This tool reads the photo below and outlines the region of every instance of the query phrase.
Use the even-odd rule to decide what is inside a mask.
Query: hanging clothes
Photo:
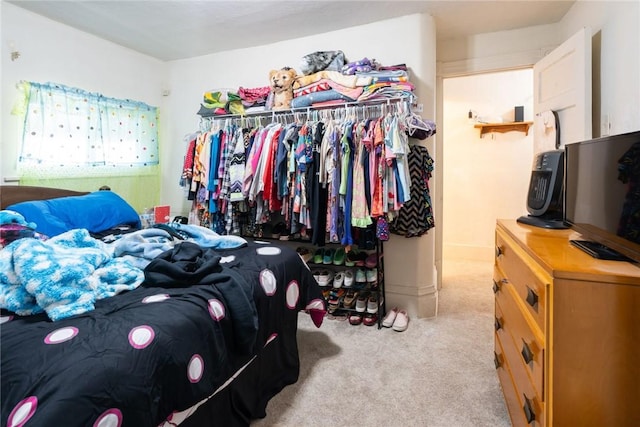
[[[389,220],[392,231],[409,237],[422,235],[433,226],[433,215],[429,196],[428,181],[434,164],[424,147],[410,145],[407,135],[406,112],[381,107],[373,117],[363,109],[331,109],[329,114],[307,116],[306,121],[291,114],[293,121],[279,119],[263,126],[258,120],[240,125],[236,119],[215,119],[208,130],[194,134],[187,146],[187,153],[181,174],[181,184],[189,183],[189,197],[201,224],[212,228],[221,234],[264,233],[268,236],[271,222],[284,222],[285,232],[279,224],[278,234],[293,235],[319,246],[329,242],[348,246],[368,239],[379,220]]]
[[[429,180],[431,177],[433,169],[433,160],[429,154],[427,148],[419,145],[411,145],[408,157],[408,165],[410,176],[410,193],[411,197],[403,206],[398,213],[397,217],[389,224],[390,232],[408,237],[414,237],[422,235],[435,226],[433,212],[429,190]]]

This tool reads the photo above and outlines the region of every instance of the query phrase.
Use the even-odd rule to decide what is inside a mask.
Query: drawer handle
[[[529,425],[530,424],[536,419],[534,410],[532,405],[532,401],[526,397],[527,396],[523,394],[524,400],[523,410],[527,421]]]
[[[497,369],[501,367],[501,363],[499,355],[494,351],[494,360],[495,368]]]
[[[504,252],[501,246],[496,245],[495,248],[495,254],[496,258],[497,258],[504,254]]]
[[[521,354],[526,364],[530,364],[533,360],[534,355],[527,343],[523,341],[523,346],[521,352]]]
[[[499,331],[502,327],[502,320],[497,317],[495,317],[494,328],[495,326],[495,331]]]
[[[535,291],[534,292],[531,288],[527,287],[527,295],[526,300],[529,305],[537,311],[539,298]]]
[[[494,279],[493,284],[493,290],[494,294],[498,294],[496,293],[500,290],[500,286]]]

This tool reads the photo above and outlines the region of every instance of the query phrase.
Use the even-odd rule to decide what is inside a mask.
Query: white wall
[[[559,24],[561,40],[566,39],[583,27],[590,27],[593,35],[593,77],[594,81],[593,96],[593,111],[594,137],[607,133],[600,128],[604,114],[608,115],[611,125],[608,134],[617,134],[640,130],[640,2],[635,0],[619,1],[592,1],[578,0]]]
[[[446,154],[449,147],[463,146],[467,142],[466,135],[450,135],[445,115],[444,80],[449,77],[502,70],[528,68],[583,27],[592,28],[593,74],[593,137],[601,136],[600,122],[605,113],[610,116],[611,125],[610,134],[622,133],[640,129],[640,1],[592,1],[578,0],[563,19],[558,23],[507,31],[475,35],[464,39],[438,41],[437,123],[445,125],[445,130],[437,135],[437,151],[446,155],[436,159],[436,176],[440,185],[437,189],[438,198],[436,208],[445,225],[440,229],[436,246],[436,262],[439,266],[443,256],[452,253],[446,249],[465,247],[464,251],[456,250],[456,254],[468,254],[473,257],[483,253],[491,257],[494,238],[492,233],[496,217],[513,218],[519,216],[517,209],[524,209],[525,192],[516,194],[517,188],[512,188],[513,193],[504,192],[500,185],[487,197],[477,213],[483,219],[496,215],[493,221],[486,220],[481,228],[491,228],[482,233],[484,237],[480,241],[478,233],[454,232],[444,234],[444,230],[449,230],[448,223],[456,219],[449,211],[464,208],[453,203],[446,213],[441,210],[448,205],[442,198],[449,194],[444,188],[443,174],[447,175],[450,167],[457,168]],[[531,154],[522,152],[509,154],[517,157],[510,160],[531,168]],[[506,83],[501,82],[492,88],[501,97]],[[495,206],[503,206],[499,211],[495,211]],[[469,91],[469,96],[474,97],[474,91]]]
[[[162,98],[160,92],[164,64],[160,61],[32,13],[5,2],[0,2],[1,18],[1,63],[2,67],[1,84],[1,108],[2,126],[0,138],[1,177],[16,177],[16,162],[21,139],[20,131],[21,127],[18,118],[10,113],[18,95],[15,85],[21,80],[41,82],[54,82],[95,92],[111,97],[133,99],[161,107]],[[11,61],[9,49],[10,41],[21,54],[17,61]]]
[[[515,218],[526,213],[526,198],[533,154],[533,133],[512,132],[485,134],[481,139],[479,129],[474,128],[476,122],[468,119],[468,111],[472,110],[483,116],[498,116],[505,122],[514,121],[514,105],[524,105],[525,121],[533,121],[533,74],[531,69],[475,75],[446,79],[444,85],[443,123],[441,128],[445,142],[441,154],[442,162],[445,166],[443,173],[443,259],[469,259],[490,260],[493,255],[494,226],[496,218]]]

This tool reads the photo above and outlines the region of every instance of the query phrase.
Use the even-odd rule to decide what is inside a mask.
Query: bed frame
[[[13,204],[25,201],[42,200],[61,197],[74,196],[78,196],[88,194],[88,192],[83,192],[72,190],[34,186],[0,185],[0,209],[4,209]]]

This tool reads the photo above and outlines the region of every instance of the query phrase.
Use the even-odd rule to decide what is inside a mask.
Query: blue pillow
[[[138,214],[126,201],[112,191],[97,191],[86,195],[65,197],[45,200],[22,202],[7,207],[6,209],[18,212],[28,221],[36,223],[36,231],[47,236],[52,237],[73,229],[83,228],[92,233],[98,233],[122,224],[128,224],[140,229],[141,223]]]

